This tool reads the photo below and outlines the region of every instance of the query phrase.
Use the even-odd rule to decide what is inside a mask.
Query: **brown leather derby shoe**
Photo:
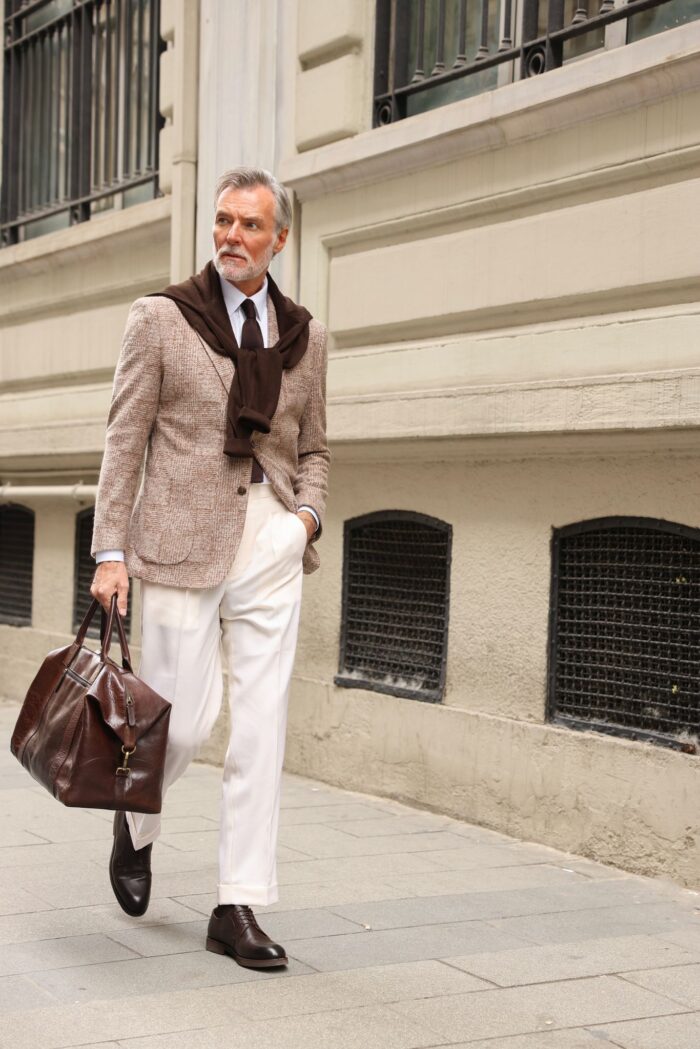
[[[134,849],[126,819],[126,814],[122,811],[116,811],[113,826],[114,840],[109,867],[110,881],[117,900],[124,911],[134,917],[143,915],[148,907],[151,889],[151,859],[152,843],[138,850]]]
[[[250,906],[238,904],[226,904],[217,906],[212,913],[209,921],[206,945],[207,950],[232,957],[239,965],[252,968],[263,968],[286,965],[288,961],[285,950],[282,946],[273,942],[258,925]]]

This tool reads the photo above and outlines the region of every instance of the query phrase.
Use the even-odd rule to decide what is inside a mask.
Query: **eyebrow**
[[[261,216],[254,214],[242,215],[242,218],[244,221],[248,221],[252,220],[259,223],[263,221]],[[231,213],[223,209],[219,209],[216,213],[215,218],[224,217],[229,218],[231,217]]]

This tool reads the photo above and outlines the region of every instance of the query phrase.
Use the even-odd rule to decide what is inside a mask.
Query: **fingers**
[[[109,612],[112,596],[116,591],[117,595],[117,609],[122,617],[127,614],[129,584],[128,575],[123,562],[102,562],[97,567],[90,589],[91,596],[96,598],[105,611]]]

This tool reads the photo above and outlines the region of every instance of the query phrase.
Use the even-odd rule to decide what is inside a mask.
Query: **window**
[[[347,521],[345,526],[342,615],[339,674],[335,678],[336,684],[432,701],[442,700],[445,680],[452,529],[450,525],[426,515],[403,511],[381,511]]]
[[[31,626],[34,547],[34,512],[19,505],[10,504],[0,507],[0,622],[16,626]]]
[[[376,33],[374,126],[383,125],[510,82],[546,72],[601,48],[616,46],[700,17],[700,0],[629,0],[624,4],[612,0],[471,0],[377,0]]]
[[[90,589],[94,575],[96,565],[91,553],[94,519],[94,507],[90,507],[76,515],[76,528],[73,630],[77,631],[85,615],[92,600]],[[88,636],[95,638],[100,636],[101,615],[96,612],[88,629]],[[124,625],[127,636],[129,636],[131,619],[131,593],[130,593]]]
[[[553,539],[548,717],[572,728],[589,729],[658,742],[696,754],[700,729],[700,530],[654,519],[621,517],[592,520],[554,530]]]
[[[157,194],[157,141],[162,119],[158,116],[159,0],[5,0],[3,155],[0,230],[3,246],[90,219],[95,213],[109,208],[124,207]]]

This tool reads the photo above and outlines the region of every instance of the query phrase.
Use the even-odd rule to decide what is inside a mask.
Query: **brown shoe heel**
[[[210,937],[207,937],[206,942],[206,948],[207,950],[220,955],[226,955],[226,946],[222,943]]]

